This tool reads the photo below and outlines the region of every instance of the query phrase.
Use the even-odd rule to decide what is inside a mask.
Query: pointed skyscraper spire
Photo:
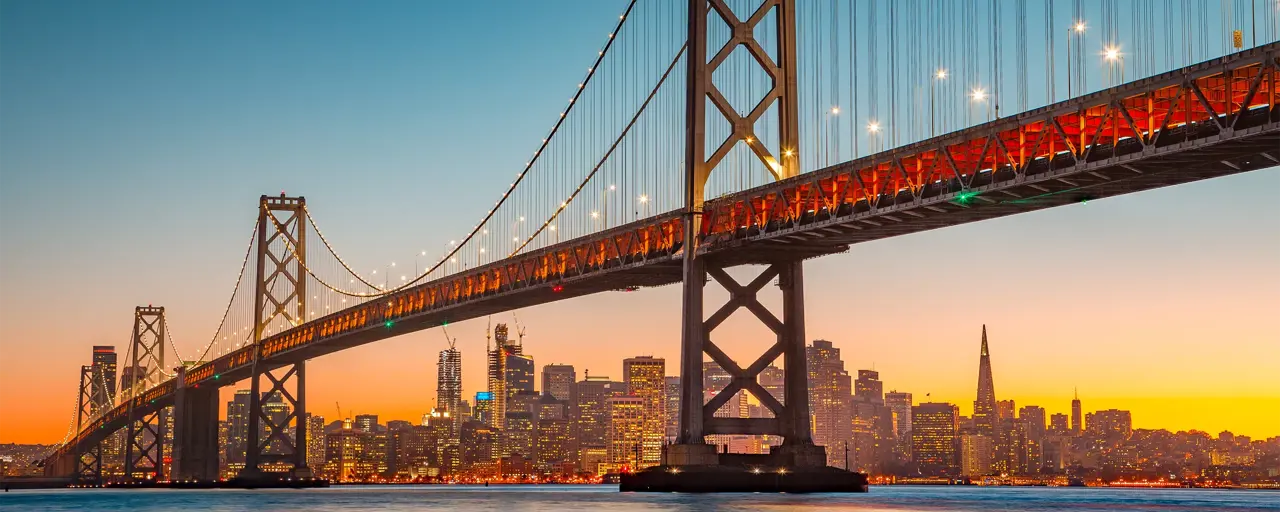
[[[997,405],[994,390],[992,371],[990,360],[986,328],[984,323],[982,330],[982,334],[977,394],[974,404],[974,423],[979,433],[994,434],[998,420]]]

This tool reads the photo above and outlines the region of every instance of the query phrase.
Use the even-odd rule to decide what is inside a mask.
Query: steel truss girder
[[[776,225],[790,226],[809,217],[847,215],[885,218],[885,211],[904,204],[921,203],[940,198],[965,207],[967,201],[991,203],[995,200],[977,194],[992,183],[1035,183],[1043,172],[1069,172],[1072,168],[1091,169],[1103,161],[1145,158],[1180,148],[1193,139],[1231,139],[1247,119],[1255,123],[1269,115],[1273,120],[1280,96],[1280,44],[1273,43],[1259,49],[1205,63],[942,136],[809,173],[804,179],[745,191],[707,202],[698,229],[700,245],[749,238]]]

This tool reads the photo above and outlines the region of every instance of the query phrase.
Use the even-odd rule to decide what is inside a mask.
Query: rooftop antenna
[[[491,350],[492,329],[492,319],[491,315],[487,317],[486,336],[486,350],[487,352]]]

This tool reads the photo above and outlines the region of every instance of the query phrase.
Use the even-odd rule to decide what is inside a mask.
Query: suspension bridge
[[[302,197],[262,196],[241,268],[218,329],[192,358],[180,356],[161,307],[136,308],[125,363],[128,377],[114,397],[97,392],[84,371],[69,432],[45,461],[46,474],[103,482],[103,442],[123,431],[125,481],[214,480],[218,474],[218,389],[247,380],[252,390],[245,478],[309,478],[304,436],[291,434],[305,415],[307,360],[414,331],[497,313],[591,294],[681,283],[683,302],[679,444],[667,446],[664,463],[673,467],[717,464],[717,453],[702,438],[712,434],[772,434],[786,440],[775,455],[792,467],[826,466],[825,451],[810,438],[804,341],[803,260],[846,251],[852,244],[1217,177],[1280,165],[1280,44],[1280,4],[1271,0],[1224,2],[938,1],[655,0],[628,4],[613,26],[601,30],[602,45],[525,163],[473,227],[411,273],[389,265],[371,273],[356,272],[323,236]],[[777,342],[745,366],[726,355],[711,338],[715,327],[743,307],[776,333]],[[773,413],[771,418],[716,418],[712,414],[738,391],[751,393]],[[706,357],[734,376],[728,387],[704,404],[701,371]],[[755,381],[760,371],[780,357],[786,372],[785,396],[773,396]],[[776,277],[784,301],[780,318],[755,296]],[[292,409],[283,420],[262,413],[266,397],[279,394]],[[703,291],[709,279],[730,292],[727,304],[704,305]],[[751,264],[765,269],[749,283],[736,282],[723,269]],[[172,430],[172,454],[161,441]]]

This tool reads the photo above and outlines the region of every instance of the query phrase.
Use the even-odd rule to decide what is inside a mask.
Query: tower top
[[[981,347],[981,351],[980,355],[983,357],[988,357],[989,353],[987,335],[986,327],[983,323],[982,330]]]

